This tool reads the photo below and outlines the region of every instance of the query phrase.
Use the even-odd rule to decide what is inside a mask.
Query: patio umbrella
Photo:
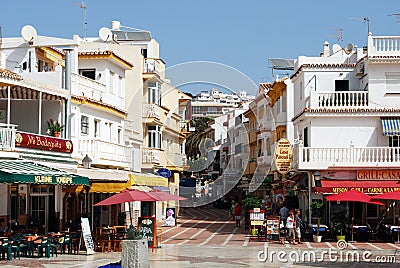
[[[155,190],[150,190],[152,191],[148,192],[150,195],[157,199],[157,201],[171,201],[178,200],[176,201],[182,200],[186,200],[188,199],[180,196],[174,195],[173,195],[163,191]]]
[[[396,191],[392,192],[388,192],[383,194],[379,194],[373,197],[372,198],[373,202],[375,200],[394,200],[399,201],[400,199],[400,191]],[[400,228],[398,228],[398,239],[397,243],[400,243]],[[398,227],[400,227],[400,219],[399,217],[398,220]],[[400,218],[400,208],[399,204],[397,204],[399,209],[399,216]]]
[[[148,201],[153,202],[158,200],[147,192],[145,192],[133,189],[125,189],[119,193],[114,195],[95,204],[92,206],[101,206],[119,204],[128,202],[129,208],[130,217],[131,225],[133,225],[132,220],[132,218],[130,202],[139,201]]]
[[[338,194],[333,195],[326,197],[327,202],[328,201],[336,201],[355,202],[359,202],[375,204],[380,205],[384,205],[384,204],[378,201],[371,200],[371,197],[364,193],[356,190],[349,190],[349,191]],[[352,241],[354,241],[353,237],[354,233],[353,231],[354,223],[354,202],[352,207],[353,211],[352,224]]]

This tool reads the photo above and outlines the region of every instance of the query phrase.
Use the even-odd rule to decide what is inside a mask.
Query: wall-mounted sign
[[[171,175],[171,171],[169,169],[165,168],[162,168],[157,171],[158,175],[163,177],[165,178],[169,178]]]
[[[358,170],[357,173],[357,180],[400,180],[400,170]]]
[[[73,146],[72,141],[46,136],[20,132],[16,132],[15,139],[15,146],[20,147],[35,149],[42,150],[58,152],[73,153]]]
[[[290,143],[287,139],[280,139],[277,144],[276,146],[275,153],[275,163],[277,170],[280,174],[286,174],[290,170],[292,163],[292,147]]]

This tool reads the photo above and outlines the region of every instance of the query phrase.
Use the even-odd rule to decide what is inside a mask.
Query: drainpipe
[[[66,108],[66,139],[70,139],[71,137],[71,49],[66,49],[65,52],[65,87],[68,91],[68,98]]]

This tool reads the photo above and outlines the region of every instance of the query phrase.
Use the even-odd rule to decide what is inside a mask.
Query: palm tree
[[[204,140],[206,136],[205,130],[208,128],[208,123],[213,119],[206,117],[197,117],[199,118],[194,118],[192,121],[192,125],[195,129],[195,131],[188,135],[186,139],[186,143],[185,150],[187,157],[195,158],[196,157],[200,156],[201,153],[199,149],[199,146],[202,140]]]

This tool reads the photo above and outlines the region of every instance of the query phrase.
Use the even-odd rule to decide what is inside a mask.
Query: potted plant
[[[323,212],[323,203],[320,201],[315,201],[311,203],[311,210],[313,217],[316,217],[317,219],[317,231],[316,235],[313,235],[313,238],[314,242],[321,242],[322,240],[322,236],[320,236],[320,222]]]
[[[332,229],[336,235],[336,237],[338,241],[343,240],[345,240],[345,235],[343,235],[343,231],[345,228],[346,211],[342,211],[334,214],[331,219]]]
[[[56,120],[55,122],[53,119],[49,119],[51,120],[47,121],[48,128],[48,132],[54,136],[55,137],[59,137],[61,132],[64,130],[65,126],[60,124],[60,122]]]

